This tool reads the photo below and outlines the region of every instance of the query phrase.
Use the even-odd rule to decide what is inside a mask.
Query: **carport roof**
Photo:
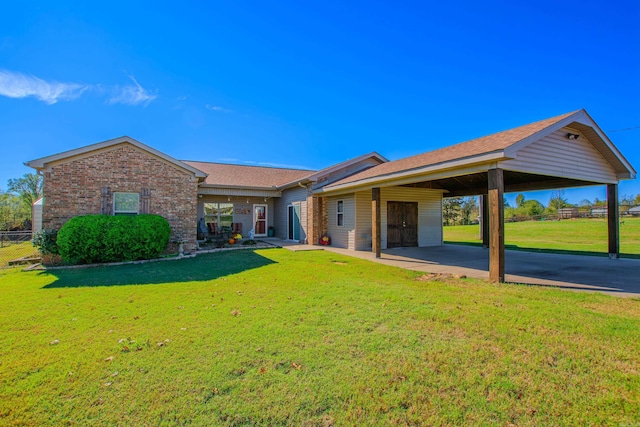
[[[365,184],[369,185],[394,179],[405,174],[440,171],[463,165],[508,159],[510,149],[521,148],[525,145],[541,138],[549,133],[568,125],[574,125],[582,131],[591,130],[590,138],[595,141],[594,146],[612,166],[621,177],[635,178],[636,171],[609,140],[590,117],[585,110],[578,110],[557,116],[461,143],[436,150],[381,164],[343,179],[325,187],[325,191],[340,190]]]

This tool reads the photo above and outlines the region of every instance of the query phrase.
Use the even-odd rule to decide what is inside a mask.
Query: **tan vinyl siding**
[[[371,191],[355,192],[355,250],[363,250],[370,251],[372,248],[372,212]]]
[[[515,159],[500,162],[500,167],[506,170],[524,172],[606,183],[612,183],[617,182],[615,171],[603,157],[579,131],[568,128],[563,128],[533,143],[518,151]],[[571,133],[581,135],[576,141],[567,139],[567,133]]]
[[[295,187],[284,191],[283,190],[281,198],[275,198],[275,205],[273,214],[275,231],[275,236],[281,239],[287,239],[287,222],[288,206],[296,202],[300,202],[301,206],[300,231],[300,238],[302,242],[305,242],[307,233],[307,211],[306,206],[307,188]]]
[[[414,202],[418,202],[418,246],[422,247],[431,246],[438,246],[443,244],[442,227],[442,192],[437,190],[397,187],[381,188],[381,245],[383,249],[387,249],[387,201]]]
[[[354,219],[355,207],[353,194],[335,197],[327,198],[327,208],[328,216],[327,231],[332,241],[331,245],[336,247],[354,250],[355,246],[355,223]],[[337,201],[343,200],[344,214],[344,221],[342,226],[337,226]]]
[[[306,200],[301,202],[300,203],[300,242],[304,242],[303,243],[307,241],[307,218],[308,220],[307,211],[307,204]]]

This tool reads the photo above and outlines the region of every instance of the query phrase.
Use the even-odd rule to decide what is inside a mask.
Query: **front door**
[[[389,201],[387,204],[387,248],[418,246],[418,202],[393,202]]]
[[[267,235],[267,205],[254,205],[254,213],[253,217],[254,225],[254,235],[257,237],[263,237]]]
[[[288,207],[287,232],[287,236],[288,240],[300,241],[300,205],[298,202],[297,204],[289,205]]]

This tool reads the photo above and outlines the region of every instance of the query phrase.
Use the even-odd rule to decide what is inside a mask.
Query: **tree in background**
[[[23,203],[19,196],[8,193],[4,193],[0,191],[0,230],[9,230],[22,228],[30,220],[31,212],[25,212]]]
[[[460,215],[461,207],[463,203],[463,197],[448,197],[443,199],[442,204],[442,208],[443,222],[445,226],[454,225],[456,224],[456,220]]]
[[[550,200],[547,209],[548,213],[557,213],[561,209],[569,206],[567,198],[565,196],[565,190],[556,190],[551,193]]]
[[[8,182],[7,192],[12,193],[16,193],[21,199],[26,210],[30,212],[32,208],[33,203],[39,199],[42,195],[43,180],[41,175],[28,173],[19,178],[15,179],[9,179]]]
[[[517,195],[515,200],[516,202],[516,208],[519,208],[523,204],[525,200],[525,196],[521,193]]]
[[[4,193],[0,191],[0,230],[31,229],[32,206],[35,201],[42,197],[43,178],[39,175],[29,173],[20,178],[9,179],[7,189]]]
[[[479,209],[476,197],[464,197],[460,207],[460,211],[461,223],[464,225],[472,224],[475,218],[479,217]]]

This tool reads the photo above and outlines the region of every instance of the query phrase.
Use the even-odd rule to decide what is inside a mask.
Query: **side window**
[[[114,215],[136,215],[139,213],[140,201],[139,193],[134,193],[114,192],[113,195],[113,205],[114,203],[113,212]]]
[[[337,201],[337,211],[336,209],[337,215],[337,226],[343,226],[344,224],[344,203],[342,200],[338,200],[340,201]]]

